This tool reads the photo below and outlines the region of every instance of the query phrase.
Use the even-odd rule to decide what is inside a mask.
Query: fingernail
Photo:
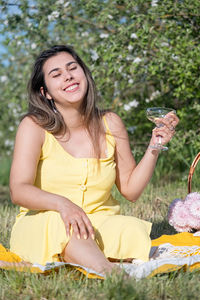
[[[84,235],[84,239],[86,240],[87,239],[87,235],[85,233]]]
[[[91,235],[93,240],[95,239],[95,235],[93,234]]]
[[[77,238],[78,239],[80,239],[80,235],[78,233]]]

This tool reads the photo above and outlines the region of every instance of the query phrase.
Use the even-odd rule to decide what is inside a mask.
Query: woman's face
[[[69,53],[65,52],[61,52],[58,54],[50,58],[45,62],[43,67],[44,79],[46,84],[47,90],[46,95],[45,95],[47,99],[54,99],[55,103],[58,108],[61,107],[72,106],[79,107],[85,96],[88,88],[88,83],[84,71],[76,61]],[[42,86],[41,91],[44,94],[44,90]]]

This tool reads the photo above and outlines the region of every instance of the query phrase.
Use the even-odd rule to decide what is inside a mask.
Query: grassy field
[[[134,278],[126,279],[121,275],[113,274],[105,280],[93,279],[88,279],[77,271],[62,268],[58,273],[55,272],[45,276],[36,274],[23,273],[12,271],[0,270],[0,299],[23,299],[30,300],[39,299],[43,300],[48,299],[79,299],[83,300],[88,299],[92,300],[105,299],[127,300],[138,299],[200,299],[200,287],[199,282],[200,278],[200,274],[197,272],[190,273],[181,271],[168,274],[158,275],[154,277],[137,281]],[[166,216],[169,204],[176,197],[184,197],[187,193],[187,185],[185,182],[171,183],[162,186],[156,186],[150,183],[137,203],[133,204],[126,201],[114,190],[115,197],[121,202],[121,210],[123,214],[131,215],[151,221],[153,225],[151,237],[155,238],[163,234],[172,234],[176,232],[168,224]],[[0,187],[0,241],[5,247],[9,247],[9,243],[10,231],[16,215],[18,208],[13,206],[9,199],[8,187]]]

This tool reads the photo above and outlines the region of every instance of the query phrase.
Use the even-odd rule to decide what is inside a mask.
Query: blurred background
[[[98,89],[100,107],[109,108],[119,114],[122,118],[130,136],[131,147],[137,161],[141,158],[148,144],[151,134],[154,125],[145,116],[146,107],[163,106],[174,108],[180,120],[175,136],[169,145],[169,150],[160,154],[157,166],[152,181],[160,184],[175,180],[181,180],[186,181],[190,165],[194,157],[200,150],[200,14],[200,0],[145,0],[78,0],[67,1],[63,0],[0,0],[0,185],[7,185],[15,135],[21,117],[27,110],[27,83],[30,76],[32,64],[39,53],[48,47],[57,44],[67,44],[72,45],[91,70]]]

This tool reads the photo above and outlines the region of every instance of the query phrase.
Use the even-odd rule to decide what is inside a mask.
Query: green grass
[[[102,299],[119,300],[124,299],[128,300],[139,299],[200,299],[200,286],[199,284],[200,276],[199,272],[187,272],[179,271],[167,274],[158,275],[154,277],[137,281],[134,278],[126,279],[121,275],[114,274],[105,280],[93,279],[88,279],[77,271],[64,268],[45,276],[37,274],[22,273],[13,271],[0,270],[0,299],[20,299],[32,300],[39,299],[43,300],[48,299],[69,299],[98,300]],[[150,184],[146,189],[140,199],[134,204],[130,203],[121,197],[115,188],[113,192],[115,197],[121,201],[121,210],[123,214],[131,215],[148,220],[153,222],[151,237],[155,238],[163,234],[171,234],[176,233],[167,221],[167,212],[169,204],[176,197],[185,197],[187,193],[187,184],[184,182],[167,183],[163,186],[157,186]],[[0,187],[0,241],[4,246],[9,247],[9,238],[12,225],[14,222],[18,208],[11,204],[9,198],[8,187]]]

